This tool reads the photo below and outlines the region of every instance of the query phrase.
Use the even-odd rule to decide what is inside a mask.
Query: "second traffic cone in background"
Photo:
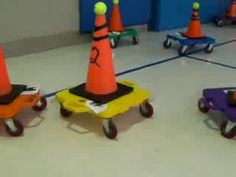
[[[230,18],[235,17],[236,17],[236,0],[232,0],[231,6],[230,7],[228,11],[227,12],[226,17],[232,17]]]
[[[98,95],[105,95],[113,93],[113,92],[117,91],[117,85],[112,59],[112,50],[111,50],[107,27],[105,14],[107,8],[105,4],[101,2],[97,2],[95,6],[96,19],[95,20],[95,29],[93,35],[93,43],[91,52],[89,65],[86,86],[86,91],[93,94]]]
[[[123,22],[122,24],[122,19],[119,7],[119,0],[113,0],[113,6],[110,20],[109,29],[110,32],[122,32],[124,31]]]
[[[205,36],[202,33],[201,28],[201,24],[200,20],[199,11],[198,11],[200,6],[199,3],[195,2],[193,5],[193,10],[191,20],[188,27],[188,31],[185,33],[183,35],[189,38],[202,38]]]
[[[0,97],[8,94],[11,93],[12,89],[12,88],[9,78],[6,65],[5,63],[5,59],[2,47],[0,45]]]

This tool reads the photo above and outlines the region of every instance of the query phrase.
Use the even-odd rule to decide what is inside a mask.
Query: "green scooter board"
[[[112,48],[116,48],[118,45],[120,39],[123,38],[128,37],[132,37],[132,41],[133,45],[137,45],[139,42],[139,40],[138,35],[139,35],[137,30],[130,28],[128,29],[126,29],[122,32],[111,32],[109,33],[110,43]]]

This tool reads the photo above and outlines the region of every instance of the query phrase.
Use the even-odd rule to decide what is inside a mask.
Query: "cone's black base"
[[[96,95],[86,91],[85,88],[85,84],[82,84],[73,88],[69,90],[70,93],[87,99],[94,101],[94,102],[99,104],[103,104],[107,103],[116,99],[132,92],[133,90],[133,88],[119,83],[117,83],[117,87],[118,87],[117,91],[113,93],[105,95]]]
[[[190,37],[185,34],[186,33],[181,33],[182,36],[187,38],[190,39],[194,39],[192,40],[197,39],[206,39],[207,37],[206,36],[198,37]]]
[[[11,93],[8,94],[3,96],[0,96],[0,105],[6,105],[12,103],[22,92],[26,90],[27,86],[25,85],[12,85],[12,89]]]

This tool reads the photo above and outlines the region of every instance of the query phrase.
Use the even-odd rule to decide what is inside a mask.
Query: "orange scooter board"
[[[40,96],[38,88],[30,86],[26,86],[26,89],[18,96],[11,102],[9,104],[5,104],[1,103],[0,106],[0,120],[4,120],[5,122],[6,131],[12,136],[20,136],[23,132],[24,128],[22,124],[17,120],[16,119],[17,114],[19,114],[23,109],[27,108],[31,108],[36,111],[41,111],[45,109],[47,105],[47,102],[45,98]]]

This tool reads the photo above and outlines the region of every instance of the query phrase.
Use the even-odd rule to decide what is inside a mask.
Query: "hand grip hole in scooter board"
[[[206,98],[206,106],[213,109],[217,109],[218,108],[216,103],[213,98]]]

